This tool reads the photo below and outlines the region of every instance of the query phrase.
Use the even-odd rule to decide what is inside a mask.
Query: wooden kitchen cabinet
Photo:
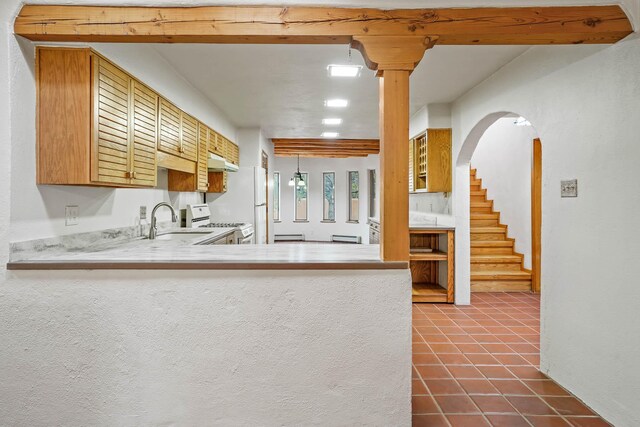
[[[157,183],[157,167],[169,169],[169,191],[208,191],[209,175],[207,168],[208,151],[224,154],[229,145],[229,155],[238,165],[239,150],[237,146],[182,110],[118,66],[89,48],[67,48],[39,46],[36,50],[37,127],[37,155],[36,184],[84,185],[122,187],[154,187]],[[226,191],[226,177],[221,177],[218,191]]]
[[[186,113],[166,99],[160,97],[159,118],[159,128],[157,149],[168,154],[190,161],[196,161],[198,152],[197,129],[198,123],[196,119]]]
[[[208,192],[215,193],[225,193],[227,190],[227,186],[228,172],[224,171],[219,171],[213,172],[213,171],[208,173],[209,181],[209,187]]]
[[[451,155],[451,129],[427,129],[427,131],[410,141],[410,191],[443,192],[451,192],[452,188]]]
[[[208,142],[208,151],[223,157],[225,156],[225,141],[223,137],[213,130],[210,130]]]
[[[207,165],[209,141],[209,137],[211,130],[204,124],[200,122],[196,122],[197,161],[195,171],[168,170],[168,187],[169,191],[189,192],[207,192],[209,187],[209,179]]]
[[[36,180],[38,184],[57,184],[138,187],[156,186],[155,146],[157,96],[151,90],[109,61],[87,48],[70,48],[36,47],[37,112],[37,175]],[[153,141],[153,148],[148,144]]]
[[[454,266],[455,252],[454,241],[455,233],[453,229],[431,228],[419,229],[411,228],[410,233],[410,267],[412,279],[412,302],[439,302],[454,303]]]

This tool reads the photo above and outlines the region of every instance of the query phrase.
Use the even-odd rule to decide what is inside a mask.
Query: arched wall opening
[[[508,132],[507,124],[515,126],[511,121],[524,116],[510,111],[498,111],[486,115],[475,124],[464,138],[455,161],[455,191],[454,210],[456,229],[456,302],[460,304],[470,303],[471,283],[471,215],[470,170],[472,158],[484,136],[498,137],[497,145],[493,140],[490,148],[495,154],[495,166],[513,174],[521,174],[517,187],[521,193],[518,200],[507,199],[515,194],[513,188],[500,194],[502,207],[513,218],[518,218],[520,229],[516,231],[521,241],[516,249],[518,253],[526,252],[526,271],[538,272],[537,276],[539,280],[540,257],[535,255],[539,252],[539,238],[540,218],[534,214],[540,211],[541,202],[540,191],[540,174],[534,175],[534,140],[539,141],[539,135],[534,126],[527,122],[527,132]],[[522,179],[522,171],[516,171],[516,165],[505,165],[504,163],[513,160],[508,156],[513,155],[513,146],[511,152],[505,144],[504,152],[500,152],[500,143],[506,143],[509,138],[518,138],[517,144],[528,144],[517,149],[528,151],[526,159],[520,158],[517,167],[528,167],[525,173],[531,173],[530,178]],[[492,162],[485,161],[484,168],[485,176],[492,174],[495,183],[498,178],[496,172],[488,169]],[[522,203],[523,198],[527,200],[526,211],[520,206],[513,206],[509,204]],[[486,145],[482,145],[480,152],[486,156]],[[483,169],[478,168],[478,174],[481,179]],[[538,203],[534,202],[535,196],[539,197]],[[501,220],[508,216],[501,213]],[[515,226],[509,236],[513,237]],[[539,183],[537,187],[533,186],[535,182]],[[529,160],[529,165],[522,161]],[[538,232],[537,239],[534,230]],[[521,251],[525,246],[527,251]],[[487,140],[483,144],[490,144]],[[508,173],[504,176],[508,180]],[[537,162],[542,162],[538,157]]]

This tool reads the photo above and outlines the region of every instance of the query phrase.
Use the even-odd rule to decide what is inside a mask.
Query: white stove
[[[253,244],[254,229],[253,225],[249,223],[231,222],[223,222],[215,223],[211,222],[209,205],[205,204],[196,204],[192,205],[187,205],[185,219],[186,219],[185,226],[188,228],[235,228],[235,243],[240,244]]]

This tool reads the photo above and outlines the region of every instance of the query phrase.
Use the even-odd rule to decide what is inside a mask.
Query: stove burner
[[[201,227],[218,228],[232,228],[239,227],[244,225],[244,223],[208,223],[210,224],[201,225]]]

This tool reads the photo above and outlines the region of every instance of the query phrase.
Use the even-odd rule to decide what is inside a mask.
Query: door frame
[[[531,286],[532,292],[541,293],[541,241],[542,211],[542,145],[539,138],[534,138],[532,146],[532,164],[531,187],[531,223],[532,239],[531,244],[532,266]]]

